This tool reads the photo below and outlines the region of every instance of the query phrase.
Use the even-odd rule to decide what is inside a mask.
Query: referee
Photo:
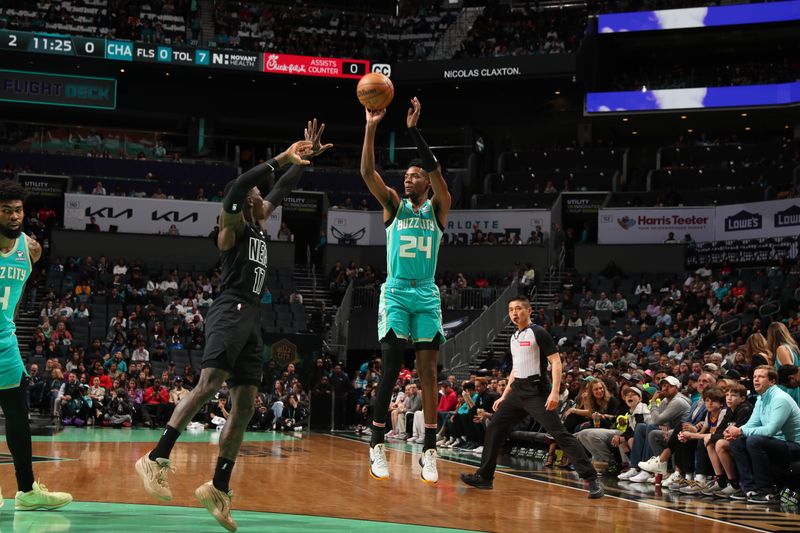
[[[508,384],[502,396],[494,404],[494,413],[488,425],[480,467],[475,474],[461,474],[461,481],[478,489],[491,489],[499,452],[513,427],[527,415],[531,416],[544,427],[571,461],[581,478],[589,482],[589,499],[600,498],[605,494],[598,475],[578,440],[566,430],[556,412],[559,401],[559,391],[562,374],[561,359],[551,336],[545,329],[531,323],[530,316],[532,311],[529,300],[523,296],[517,296],[508,301],[509,318],[519,328],[510,339],[513,367],[508,379]],[[547,378],[548,361],[551,367],[552,385]]]

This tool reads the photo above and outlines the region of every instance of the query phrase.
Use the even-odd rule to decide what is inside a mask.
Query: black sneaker
[[[746,492],[740,488],[734,493],[729,497],[733,500],[740,501],[747,501],[749,497],[753,496],[757,493],[754,491],[750,491]]]
[[[604,488],[600,482],[599,478],[595,477],[587,480],[589,485],[589,490],[588,499],[596,499],[604,497]]]
[[[764,492],[759,491],[754,494],[748,497],[747,500],[748,503],[759,504],[767,504],[767,505],[779,503],[780,499],[778,495],[774,493]]]
[[[492,480],[488,480],[484,478],[477,474],[470,474],[463,473],[459,476],[463,482],[469,485],[479,489],[493,489],[493,484]]]

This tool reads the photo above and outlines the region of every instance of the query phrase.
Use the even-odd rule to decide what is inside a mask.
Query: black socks
[[[180,431],[168,425],[162,435],[154,450],[149,454],[149,458],[154,461],[158,458],[163,458],[168,459],[173,447],[180,435]]]
[[[232,471],[235,462],[219,456],[217,463],[213,480],[213,486],[222,492],[229,493],[229,484]]]

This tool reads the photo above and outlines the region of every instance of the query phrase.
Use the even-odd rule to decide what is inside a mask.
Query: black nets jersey
[[[243,236],[231,250],[221,252],[221,264],[222,268],[221,281],[221,290],[225,293],[233,293],[254,303],[259,303],[264,289],[267,273],[267,246],[264,231],[258,226],[247,222]]]

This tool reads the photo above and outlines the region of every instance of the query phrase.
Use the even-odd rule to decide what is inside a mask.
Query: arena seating
[[[0,19],[5,27],[30,31],[50,32],[102,37],[115,37],[150,42],[179,43],[185,40],[190,1],[185,0],[167,0],[156,4],[161,8],[156,13],[153,9],[154,3],[143,1],[128,3],[127,10],[117,13],[108,9],[108,2],[97,0],[73,0],[73,1],[54,3],[28,3],[24,9],[0,7]]]

